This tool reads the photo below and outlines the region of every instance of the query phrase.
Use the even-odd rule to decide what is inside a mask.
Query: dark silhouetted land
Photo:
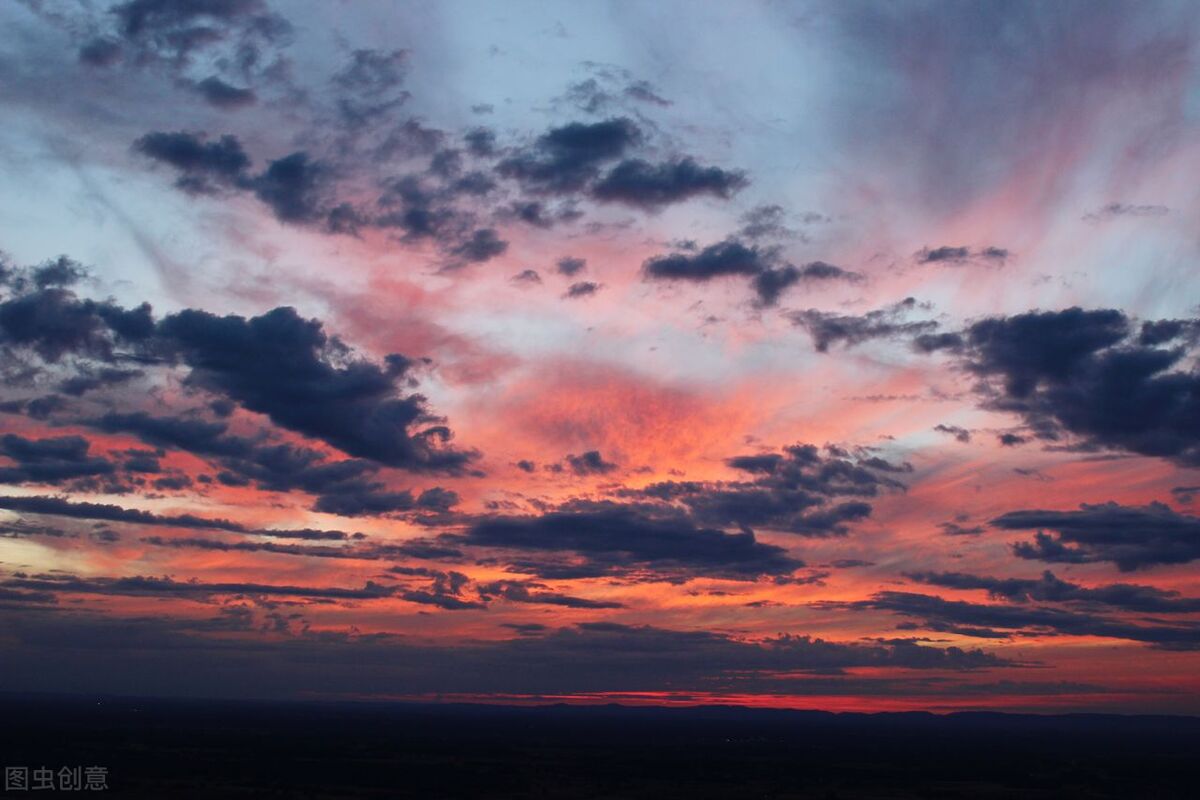
[[[1185,717],[1090,715],[1040,716],[986,713],[862,715],[729,708],[515,707],[444,705],[278,703],[0,696],[0,757],[6,766],[106,765],[113,796],[158,798],[287,797],[312,798],[743,798],[1192,798],[1200,796],[1200,719]]]

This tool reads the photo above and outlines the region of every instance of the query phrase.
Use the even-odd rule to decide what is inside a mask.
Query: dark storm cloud
[[[466,542],[480,546],[538,553],[572,552],[584,558],[595,572],[619,574],[650,570],[664,574],[723,576],[739,580],[753,579],[761,575],[789,574],[804,563],[788,557],[783,549],[758,542],[751,532],[733,533],[698,527],[682,516],[655,517],[633,508],[610,504],[587,511],[556,511],[537,516],[490,518],[474,523],[465,535]]]
[[[914,256],[918,263],[925,264],[938,263],[959,266],[973,262],[1002,264],[1006,261],[1010,254],[1007,249],[994,246],[983,247],[973,251],[966,246],[943,246],[935,248],[924,248]]]
[[[916,255],[920,263],[943,262],[963,262],[969,257],[969,251],[967,247],[955,246],[942,246],[931,250],[926,248]]]
[[[761,305],[773,305],[786,289],[798,283],[840,279],[850,281],[861,280],[861,275],[820,261],[812,262],[800,267],[789,264],[780,264],[777,250],[753,245],[748,245],[737,239],[727,239],[694,252],[684,251],[647,259],[642,266],[646,278],[654,280],[704,282],[729,276],[749,276]]]
[[[454,264],[465,263],[482,263],[502,254],[507,251],[508,242],[500,238],[496,230],[491,228],[476,230],[468,237],[449,248],[448,253]]]
[[[231,486],[257,485],[268,492],[302,490],[317,496],[316,509],[349,515],[447,511],[455,495],[437,488],[414,499],[410,492],[394,492],[373,477],[383,465],[414,471],[459,472],[475,454],[448,447],[451,432],[441,419],[430,414],[421,395],[401,393],[411,382],[409,360],[394,354],[377,363],[360,358],[334,337],[327,337],[319,320],[303,320],[291,309],[279,309],[257,318],[221,317],[190,309],[155,322],[148,304],[132,310],[77,297],[67,285],[79,282],[85,271],[72,261],[62,258],[24,271],[5,267],[0,282],[9,292],[0,305],[0,340],[28,377],[48,370],[62,392],[73,397],[96,392],[109,410],[97,416],[77,415],[70,421],[108,433],[131,434],[157,448],[179,449],[207,459],[217,467],[216,480]],[[277,425],[306,434],[361,458],[327,461],[327,455],[310,448],[271,443],[270,430],[246,436],[231,435],[224,419],[210,419],[204,409],[185,409],[158,415],[120,408],[129,401],[113,392],[125,381],[182,363],[188,370],[186,383],[215,394],[210,411],[228,418],[235,403],[268,416]],[[113,483],[115,467],[104,459],[85,457],[16,464],[0,474],[8,482],[70,483],[71,489],[128,491],[130,487]],[[1,410],[41,418],[69,409],[61,395],[5,401]],[[173,474],[157,477],[157,488],[178,490],[189,486],[192,476]],[[119,358],[139,361],[145,369],[135,370],[106,365]],[[143,464],[133,472],[159,472]]]
[[[122,32],[128,37],[176,29],[182,26],[207,23],[219,23],[264,12],[266,7],[262,0],[129,0],[129,2],[116,4],[111,10],[118,18]]]
[[[98,67],[111,66],[124,57],[134,67],[163,67],[181,78],[195,62],[204,60],[244,79],[269,79],[279,71],[279,48],[289,42],[291,26],[285,19],[271,12],[263,0],[131,0],[107,8],[108,13],[94,14],[88,9],[72,20],[65,16],[48,15],[68,28],[73,34],[78,27],[96,34],[82,44],[79,55],[81,62]]]
[[[770,257],[757,247],[745,245],[734,238],[708,246],[696,253],[678,253],[650,258],[643,265],[643,271],[647,277],[655,279],[696,281],[702,282],[725,276],[736,275],[754,276],[769,267]]]
[[[563,296],[568,299],[577,299],[591,296],[597,293],[601,288],[601,284],[589,281],[581,281],[570,285]]]
[[[113,620],[84,612],[0,615],[0,633],[10,645],[6,653],[6,679],[26,691],[59,689],[67,684],[81,691],[202,696],[293,697],[310,691],[395,694],[397,685],[414,695],[442,692],[544,694],[616,691],[713,691],[733,685],[745,693],[779,693],[779,673],[809,673],[826,676],[857,667],[916,669],[978,670],[1004,666],[1010,662],[977,649],[941,648],[903,641],[887,643],[840,643],[802,636],[781,636],[754,641],[706,631],[685,631],[604,623],[585,623],[569,628],[537,630],[502,641],[462,641],[451,645],[425,644],[394,635],[355,636],[300,633],[272,641],[216,638],[189,630],[184,621],[161,618]],[[77,666],[85,658],[90,668],[81,673]],[[235,686],[225,676],[238,674]]]
[[[542,283],[540,275],[534,269],[526,269],[516,274],[510,279],[513,283],[521,284],[538,284]]]
[[[26,271],[13,271],[8,277],[8,282],[15,283],[18,287],[30,280],[37,289],[43,289],[54,286],[63,287],[75,285],[87,277],[87,269],[78,262],[62,255],[54,259],[51,259]]]
[[[1164,216],[1170,213],[1170,209],[1162,205],[1142,204],[1132,204],[1112,202],[1095,211],[1085,214],[1083,220],[1094,222],[1099,222],[1119,217],[1157,217]]]
[[[652,484],[631,494],[681,505],[702,524],[721,526],[759,527],[811,537],[845,536],[850,525],[869,517],[873,507],[862,499],[904,489],[889,473],[906,471],[908,465],[895,465],[876,457],[852,457],[848,454],[823,454],[813,445],[794,445],[779,453],[735,457],[726,461],[729,466],[750,476],[749,480],[705,482],[671,481]],[[859,498],[838,503],[840,498]]]
[[[190,514],[174,515],[162,515],[136,509],[129,509],[114,505],[85,502],[72,502],[59,497],[37,496],[0,496],[0,508],[23,513],[58,516],[72,518],[184,528],[215,529],[237,532],[245,531],[245,527],[227,520],[198,517]]]
[[[1141,345],[1154,346],[1167,344],[1174,342],[1195,345],[1200,337],[1200,320],[1174,319],[1163,319],[1143,322],[1136,342]]]
[[[408,57],[407,51],[397,50],[386,52],[369,49],[359,49],[352,52],[346,66],[333,76],[332,82],[338,88],[337,99],[339,113],[347,125],[356,126],[367,124],[397,108],[409,99],[409,94],[401,88],[406,77]]]
[[[955,520],[943,522],[938,525],[943,534],[951,536],[975,536],[982,535],[986,530],[985,526],[975,525],[965,525],[969,518],[964,515]]]
[[[212,142],[198,134],[181,132],[155,132],[147,134],[134,142],[134,149],[145,156],[173,167],[180,173],[175,185],[188,192],[203,193],[215,191],[219,188],[235,188],[246,181],[250,160],[237,137],[226,135]]]
[[[869,600],[844,603],[835,601],[815,603],[815,607],[880,610],[922,620],[920,625],[931,630],[981,638],[1007,638],[1019,635],[1052,635],[1093,636],[1142,642],[1158,648],[1178,650],[1200,650],[1200,624],[1186,622],[1170,625],[1140,625],[1101,615],[1057,608],[974,603],[948,600],[935,596],[907,592],[885,591],[876,594]]]
[[[1111,502],[1102,504],[1084,504],[1074,511],[1026,510],[1012,511],[993,519],[990,524],[1005,530],[1038,530],[1034,541],[1015,544],[1013,553],[1022,558],[1065,563],[1112,562],[1125,572],[1161,564],[1187,563],[1200,558],[1200,518],[1176,512],[1161,503],[1151,503],[1145,506],[1125,506]]]
[[[70,286],[81,278],[82,268],[68,259],[60,258],[34,268],[0,270],[0,290],[5,290],[0,304],[0,346],[32,350],[46,362],[57,362],[67,355],[78,355],[111,362],[117,345],[141,343],[152,334],[154,325],[149,305],[145,304],[135,309],[125,309],[112,302],[81,299]]]
[[[271,208],[277,219],[289,223],[308,223],[326,216],[329,212],[325,183],[329,167],[304,152],[296,152],[287,156],[271,161],[262,173],[246,182],[246,186],[265,204]]]
[[[233,541],[192,537],[176,538],[153,535],[142,537],[139,541],[153,546],[177,549],[189,549],[222,552],[250,552],[309,558],[327,558],[345,560],[375,561],[404,559],[435,560],[454,559],[463,555],[459,550],[435,540],[408,540],[401,544],[377,544],[357,542],[349,546],[331,546],[239,540]]]
[[[480,127],[469,130],[463,134],[463,141],[470,152],[477,157],[485,157],[493,155],[496,151],[496,136],[494,132],[486,128]]]
[[[0,466],[0,483],[24,483],[59,484],[68,480],[90,476],[109,475],[115,472],[115,466],[108,459],[89,454],[90,442],[81,436],[67,436],[38,439],[30,439],[14,434],[0,435],[0,455],[15,461],[15,466]]]
[[[248,191],[269,208],[279,221],[291,224],[323,224],[346,231],[354,228],[355,213],[350,207],[337,205],[333,200],[332,167],[301,150],[271,161],[257,174],[252,173],[250,160],[237,137],[226,135],[212,141],[202,134],[182,132],[151,132],[137,140],[133,147],[139,153],[175,169],[180,174],[174,185],[193,194],[206,194],[224,190]]]
[[[123,53],[120,43],[114,39],[102,37],[89,40],[80,47],[78,56],[81,63],[94,67],[103,68],[113,66],[121,61]]]
[[[289,530],[255,529],[246,531],[257,536],[261,536],[273,538],[290,539],[309,541],[344,541],[350,539],[361,539],[364,534],[350,534],[340,531],[317,529],[295,529]]]
[[[214,75],[204,79],[195,85],[196,91],[212,106],[223,109],[235,109],[254,104],[258,100],[255,92],[251,89],[233,86]]]
[[[845,270],[834,265],[819,261],[814,261],[799,267],[789,264],[764,270],[754,278],[753,285],[761,304],[766,306],[774,305],[785,290],[798,283],[834,280],[844,280],[850,282],[857,282],[863,279],[861,273]]]
[[[773,204],[755,207],[741,216],[743,226],[738,232],[740,236],[751,240],[784,238],[794,235],[794,232],[788,229],[785,224],[786,213],[782,206]]]
[[[59,384],[58,389],[62,393],[75,397],[79,397],[91,391],[124,383],[144,375],[141,370],[106,367],[92,370],[84,365],[80,365],[78,374],[66,378]]]
[[[739,171],[727,171],[716,167],[699,165],[693,158],[685,157],[677,160],[653,164],[641,159],[628,159],[617,165],[592,187],[591,195],[602,202],[619,203],[648,210],[654,210],[704,194],[726,200],[749,183],[745,174]]]
[[[599,451],[593,450],[578,455],[572,454],[568,455],[565,460],[571,471],[577,475],[587,475],[608,474],[618,469],[618,465],[604,460]]]
[[[420,177],[409,175],[384,181],[384,191],[376,201],[381,213],[370,222],[383,229],[397,229],[403,232],[402,241],[416,241],[428,239],[444,240],[450,247],[465,237],[474,223],[474,216],[454,206],[452,194],[431,185]]]
[[[981,379],[981,390],[987,408],[1019,414],[1040,439],[1057,439],[1069,433],[1078,438],[1082,447],[1112,449],[1167,458],[1184,465],[1200,466],[1200,375],[1190,361],[1195,352],[1187,321],[1170,320],[1137,329],[1121,311],[1070,309],[1052,312],[1036,312],[979,320],[961,333],[963,367]]]
[[[511,570],[550,579],[616,576],[682,581],[705,576],[749,581],[762,576],[785,577],[804,565],[781,548],[756,541],[752,526],[812,537],[841,536],[872,512],[871,505],[862,499],[904,488],[892,475],[912,470],[869,454],[855,456],[839,451],[824,455],[812,445],[798,445],[781,452],[730,458],[728,466],[749,476],[739,481],[665,481],[637,489],[618,489],[614,494],[624,502],[573,500],[536,516],[485,517],[471,524],[464,541],[468,544],[524,553],[499,560]],[[593,459],[577,457],[578,469],[592,474],[603,461],[598,452]]]
[[[158,327],[159,337],[174,348],[179,358],[192,369],[187,382],[236,401],[249,410],[267,415],[275,424],[325,442],[351,455],[415,471],[459,471],[473,455],[445,446],[451,432],[427,411],[422,395],[399,396],[399,385],[409,362],[395,357],[382,365],[349,357],[342,344],[327,336],[320,321],[301,318],[294,309],[284,307],[250,319],[233,315],[222,317],[191,309],[163,318]]]
[[[190,514],[175,515],[155,513],[113,505],[84,502],[72,502],[60,497],[38,496],[0,496],[0,508],[27,514],[46,515],[80,519],[193,529],[207,529],[250,534],[274,538],[333,541],[356,538],[342,532],[307,529],[253,529],[226,519],[201,517]],[[426,490],[415,502],[409,492],[400,493],[407,497],[402,510],[443,511],[458,502],[456,494],[439,489]],[[356,507],[351,516],[395,510],[387,507],[381,511]],[[364,501],[368,505],[382,502],[375,498]],[[353,501],[354,495],[350,495],[349,503]]]
[[[499,598],[509,602],[529,604],[552,605],[580,609],[609,609],[624,608],[621,602],[593,600],[549,591],[547,586],[537,582],[527,581],[503,580],[479,585],[477,589],[481,597],[485,599]]]
[[[133,434],[148,444],[160,447],[176,448],[200,455],[230,457],[235,458],[252,455],[255,445],[248,439],[227,434],[228,427],[225,423],[182,416],[154,416],[142,411],[126,413],[111,412],[86,421],[91,427],[107,433],[124,433]]]
[[[389,491],[383,483],[372,479],[379,468],[377,464],[360,458],[326,462],[324,453],[287,444],[262,444],[245,438],[228,435],[226,423],[179,417],[154,417],[142,411],[125,414],[109,413],[88,423],[102,431],[130,433],[155,446],[177,448],[206,457],[215,457],[222,470],[217,473],[217,480],[228,486],[244,486],[254,482],[261,490],[284,492],[301,490],[317,496],[313,510],[346,516],[383,515],[415,510],[446,510],[457,498],[453,493],[438,489],[428,490],[416,501],[410,491]]]
[[[911,572],[904,575],[912,580],[939,587],[969,590],[985,590],[992,598],[1018,602],[1042,602],[1071,603],[1086,606],[1094,605],[1141,613],[1200,613],[1200,598],[1180,597],[1178,592],[1164,590],[1150,586],[1123,583],[1086,587],[1060,579],[1047,569],[1038,579],[999,578],[952,572]]]
[[[638,80],[627,86],[624,90],[625,95],[639,101],[662,107],[670,107],[673,103],[659,95],[653,86],[648,82],[644,80]]]
[[[951,332],[920,334],[913,339],[913,349],[921,353],[932,353],[940,350],[957,351],[963,347],[963,339],[960,334]]]
[[[314,510],[350,517],[363,516],[387,516],[409,511],[426,512],[446,512],[459,502],[459,496],[454,492],[438,487],[428,488],[415,497],[410,490],[396,491],[390,490],[382,483],[355,479],[332,483],[323,487],[314,505]]]
[[[831,345],[841,344],[848,348],[875,339],[914,337],[931,332],[938,327],[938,323],[931,321],[908,321],[904,319],[906,314],[920,305],[914,298],[908,297],[896,304],[859,315],[843,315],[811,309],[790,313],[789,317],[793,324],[806,330],[813,339],[815,350],[826,353]]]
[[[958,441],[964,443],[969,443],[971,439],[971,432],[968,430],[959,426],[943,424],[939,424],[934,427],[935,431],[953,436]]]
[[[382,586],[369,581],[360,589],[248,583],[213,583],[197,581],[177,581],[172,579],[136,576],[119,578],[103,577],[84,578],[76,576],[55,574],[49,575],[11,578],[0,582],[0,587],[66,594],[84,594],[141,597],[169,597],[205,600],[215,595],[250,595],[345,600],[367,600],[391,597],[397,592],[394,587]]]
[[[632,120],[625,118],[615,118],[595,123],[575,122],[546,131],[531,147],[523,149],[501,161],[498,165],[500,175],[515,179],[531,192],[552,194],[578,191],[596,175],[601,165],[619,158],[627,151],[642,141],[642,132]]]
[[[1186,486],[1180,486],[1172,487],[1171,493],[1177,502],[1184,504],[1188,504],[1192,503],[1200,492],[1200,486],[1194,485],[1188,485]]]
[[[586,268],[587,264],[586,259],[568,256],[566,256],[556,261],[556,270],[561,274],[569,277],[573,277],[578,273]]]
[[[384,515],[412,510],[417,506],[411,491],[386,491],[380,485],[373,488],[364,488],[358,491],[345,491],[323,494],[317,498],[314,509],[322,512],[345,516]]]

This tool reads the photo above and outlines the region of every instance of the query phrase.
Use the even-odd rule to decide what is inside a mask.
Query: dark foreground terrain
[[[0,696],[0,759],[4,766],[107,766],[108,794],[131,797],[470,798],[1092,798],[1200,798],[1200,718],[1169,717],[879,714],[867,715],[709,708],[415,706],[374,704],[290,704]],[[30,790],[6,796],[48,796]]]

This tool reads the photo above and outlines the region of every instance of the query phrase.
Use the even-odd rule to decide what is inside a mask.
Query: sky
[[[742,705],[865,711],[984,709],[1200,713],[1200,236],[1200,8],[1193,3],[851,2],[269,2],[265,0],[28,0],[0,5],[0,638],[3,690],[191,697]]]

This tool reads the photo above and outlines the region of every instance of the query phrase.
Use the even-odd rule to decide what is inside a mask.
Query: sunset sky
[[[272,0],[26,0],[0,6],[0,690],[206,697],[735,704],[840,710],[1090,710],[1200,714],[1200,8],[1196,3],[842,2],[276,2]]]

